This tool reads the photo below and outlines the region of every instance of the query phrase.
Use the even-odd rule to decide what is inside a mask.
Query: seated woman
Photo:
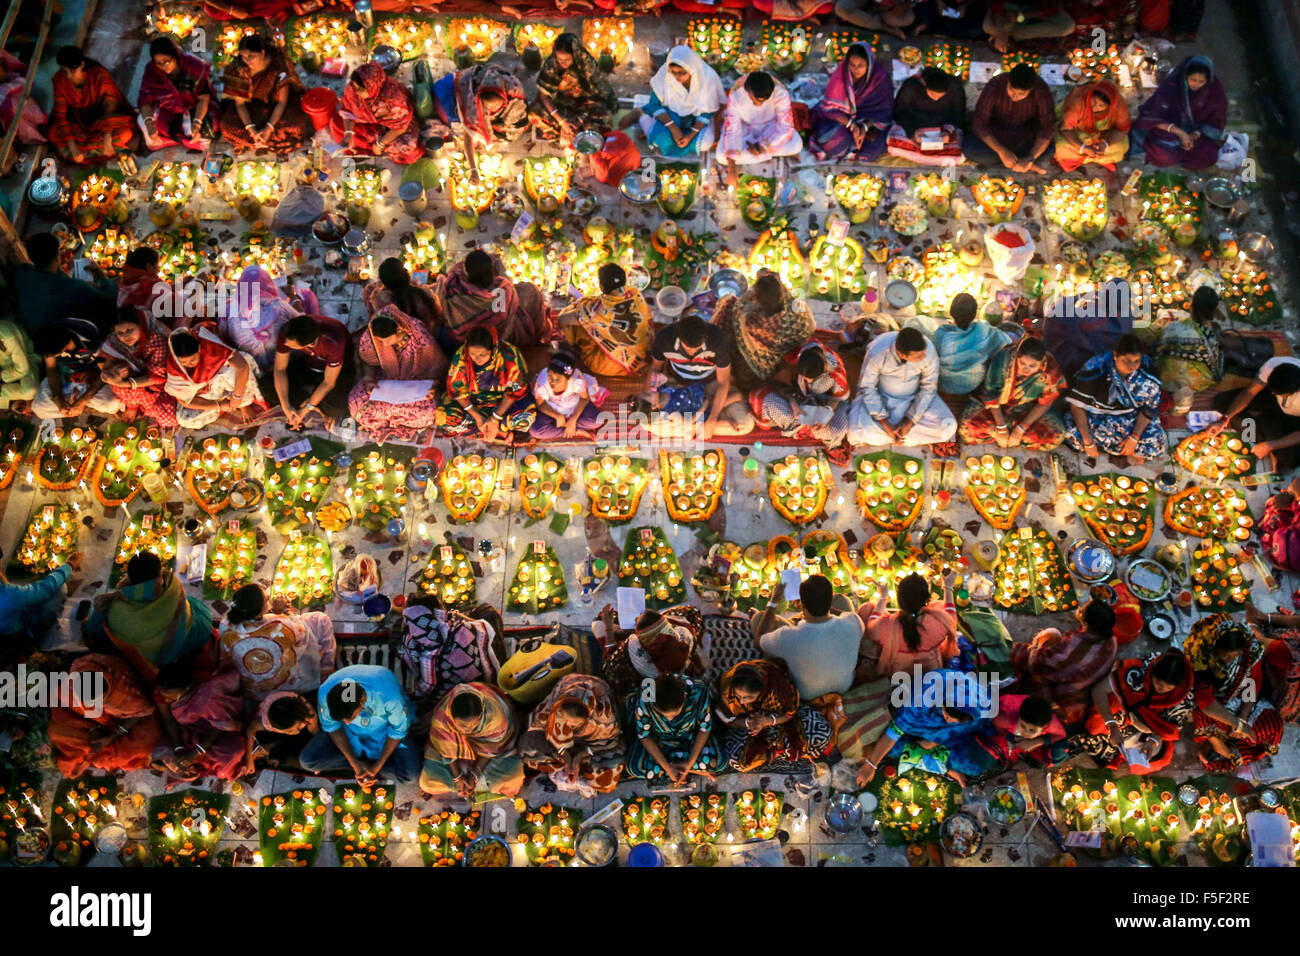
[[[626,271],[616,263],[606,263],[598,269],[598,279],[601,290],[599,295],[584,297],[555,317],[562,335],[576,352],[581,365],[597,376],[627,376],[639,374],[649,362],[652,339],[652,312],[640,290],[628,285]]]
[[[337,320],[320,315],[300,315],[288,320],[279,333],[273,369],[274,388],[289,429],[301,430],[313,415],[319,416],[327,429],[347,412],[349,393],[356,378],[357,371],[351,336],[346,326]]]
[[[537,416],[530,433],[534,439],[546,441],[579,437],[593,441],[601,422],[600,408],[610,391],[598,384],[593,377],[575,366],[573,357],[558,352],[552,357],[547,367],[539,373],[533,384],[533,396],[536,402]]]
[[[1045,699],[1057,710],[1066,724],[1078,724],[1085,718],[1091,688],[1110,674],[1119,645],[1114,635],[1115,613],[1112,607],[1103,601],[1094,599],[1078,608],[1074,614],[1080,628],[1064,634],[1055,627],[1042,630],[1028,643],[1013,643],[1011,650],[1011,666],[1024,675],[1024,681],[1035,696]]]
[[[436,397],[438,382],[446,376],[448,363],[429,329],[394,306],[388,306],[373,316],[366,329],[358,335],[358,352],[361,374],[348,399],[350,413],[359,428],[375,442],[414,441],[421,433],[435,425],[438,403]],[[432,383],[423,398],[400,404],[372,399],[372,394],[379,383],[385,381],[425,381]]]
[[[304,746],[321,730],[313,693],[306,695],[290,691],[274,691],[261,700],[256,713],[245,726],[245,766],[240,776],[253,773],[259,764],[273,768],[284,766],[296,767],[298,757]]]
[[[990,361],[983,385],[964,410],[959,423],[960,440],[967,446],[994,443],[1005,448],[1023,447],[1034,452],[1056,449],[1065,437],[1065,423],[1051,407],[1061,395],[1065,382],[1055,362],[1039,338],[1026,335],[1000,349]]]
[[[897,759],[900,774],[916,767],[934,775],[947,775],[963,786],[971,779],[978,778],[997,768],[996,761],[981,744],[981,738],[991,733],[992,723],[987,715],[994,709],[985,688],[976,682],[973,674],[939,669],[930,676],[937,687],[944,688],[955,686],[964,692],[962,701],[935,705],[908,704],[898,708],[890,724],[867,753],[857,779],[859,786],[865,787],[873,780],[882,760],[888,756]],[[923,686],[913,689],[913,699],[919,699]]]
[[[571,673],[561,678],[531,713],[528,730],[519,738],[519,748],[525,768],[547,776],[560,791],[575,791],[586,796],[614,791],[622,774],[624,751],[614,705],[608,685],[598,677]]]
[[[1061,108],[1061,124],[1055,142],[1055,159],[1064,170],[1073,171],[1082,166],[1098,165],[1108,172],[1108,178],[1113,181],[1116,164],[1124,159],[1128,151],[1131,122],[1128,107],[1115,83],[1107,80],[1075,87],[1067,96]]]
[[[735,344],[731,368],[732,385],[744,392],[749,392],[766,382],[781,368],[786,357],[809,341],[817,327],[808,303],[787,290],[775,273],[765,270],[758,275],[752,286],[739,296],[725,296],[718,302],[712,324],[726,332],[730,332]]]
[[[537,95],[529,107],[529,115],[535,124],[535,133],[541,138],[567,146],[572,144],[575,133],[586,130],[606,130],[613,112],[617,107],[617,94],[608,77],[575,33],[565,32],[558,36],[537,77]]]
[[[37,370],[40,364],[27,333],[19,323],[6,319],[0,319],[0,409],[17,409],[16,403],[29,404],[37,394]]]
[[[168,338],[167,382],[164,389],[177,403],[176,417],[179,427],[195,429],[207,427],[225,416],[245,418],[253,411],[266,409],[255,375],[255,364],[251,358],[223,342],[208,330],[201,328],[195,332],[185,329],[174,331]]]
[[[613,641],[603,658],[602,675],[610,687],[616,701],[623,703],[628,697],[637,693],[645,679],[672,673],[702,679],[708,670],[708,659],[703,646],[704,617],[699,608],[683,605],[661,611],[647,610],[640,615],[631,634],[619,642],[617,619],[612,606],[607,605],[598,616],[604,624],[608,641]]]
[[[525,440],[537,416],[537,410],[528,386],[527,370],[521,354],[513,345],[498,341],[495,329],[478,325],[469,331],[465,343],[453,356],[447,378],[447,391],[436,417],[437,428],[446,436],[477,436],[489,441],[501,440],[509,444]]]
[[[1219,393],[1214,402],[1214,408],[1224,414],[1201,432],[1208,438],[1232,426],[1234,418],[1244,423],[1249,420],[1253,425],[1254,443],[1250,448],[1251,454],[1270,465],[1270,471],[1288,472],[1300,465],[1300,360],[1290,356],[1277,356],[1263,363],[1251,384],[1239,390]]]
[[[1224,374],[1223,358],[1219,343],[1220,334],[1218,309],[1220,297],[1212,286],[1204,285],[1195,290],[1192,298],[1190,315],[1186,318],[1169,322],[1162,331],[1157,349],[1157,369],[1164,388],[1172,393],[1183,387],[1198,391],[1209,389],[1218,383]]]
[[[762,385],[751,392],[749,400],[757,422],[763,427],[780,429],[785,437],[822,442],[829,449],[837,449],[846,439],[848,428],[850,390],[843,361],[837,353],[815,341],[810,341],[792,355],[794,364],[794,386]]]
[[[843,60],[831,74],[821,101],[811,111],[812,128],[808,146],[819,161],[834,159],[876,161],[886,150],[893,112],[893,92],[888,61],[879,64],[868,45],[856,42],[847,52]]]
[[[830,724],[822,714],[812,708],[800,706],[800,695],[784,666],[774,661],[756,659],[737,663],[719,678],[717,716],[727,728],[721,743],[721,764],[739,772],[796,772],[824,754],[834,738]]]
[[[1128,772],[1141,775],[1158,772],[1170,764],[1183,729],[1192,719],[1196,704],[1194,674],[1183,652],[1175,649],[1141,659],[1124,659],[1116,662],[1109,678],[1094,685],[1091,694],[1093,706],[1086,723],[1087,734],[1080,741],[1082,747],[1101,767],[1116,770],[1128,764]]]
[[[102,364],[101,377],[123,405],[117,416],[124,421],[130,422],[141,416],[151,420],[161,428],[171,429],[177,426],[175,398],[164,391],[167,378],[167,339],[161,327],[152,325],[139,309],[128,306],[119,308],[112,331],[105,339],[99,352]]]
[[[1195,170],[1215,165],[1226,135],[1228,100],[1225,89],[1214,73],[1212,61],[1205,56],[1194,56],[1183,60],[1142,104],[1131,134],[1134,149],[1144,149],[1147,162],[1160,167],[1178,166]]]
[[[50,707],[48,736],[59,771],[66,779],[74,779],[91,770],[115,773],[147,768],[162,732],[147,685],[126,660],[114,654],[92,653],[77,657],[70,666],[74,689],[90,676],[99,686],[102,695],[92,701],[83,701],[76,694],[65,706]]]
[[[1086,363],[1074,379],[1067,395],[1073,420],[1067,428],[1065,439],[1072,448],[1095,459],[1102,452],[1125,459],[1128,464],[1138,464],[1167,453],[1166,436],[1159,419],[1160,381],[1146,369],[1150,361],[1143,356],[1140,339],[1128,333],[1117,342],[1114,351],[1095,356]]]
[[[722,110],[727,104],[727,94],[716,72],[690,46],[678,45],[669,52],[666,62],[651,79],[651,98],[645,108],[632,112],[620,122],[621,127],[636,122],[652,148],[667,159],[695,156],[709,149],[716,141]]]
[[[97,360],[103,337],[93,322],[78,318],[66,318],[38,326],[32,336],[34,349],[41,360],[42,372],[31,412],[41,419],[73,418],[88,410],[104,415],[115,415],[121,408],[121,403],[109,386],[104,383]]]
[[[410,164],[424,156],[425,150],[420,138],[420,125],[412,95],[395,79],[388,77],[380,63],[369,62],[356,67],[351,74],[342,96],[341,109],[333,114],[329,128],[334,140],[353,154],[382,156],[399,165]]]
[[[735,84],[729,94],[722,131],[719,138],[716,155],[717,162],[727,168],[727,183],[733,188],[739,185],[739,167],[763,163],[779,157],[799,155],[803,147],[803,140],[795,124],[793,105],[788,90],[766,71],[754,71]]]
[[[302,87],[283,50],[254,33],[240,39],[237,55],[231,59],[223,74],[224,105],[219,122],[221,133],[237,152],[265,149],[270,150],[282,158],[302,145],[311,134],[311,124],[302,109]]]
[[[333,623],[327,613],[316,611],[299,612],[288,606],[268,612],[266,595],[260,584],[243,585],[235,591],[218,639],[222,666],[233,670],[240,675],[244,697],[260,702],[279,692],[314,692],[335,669],[336,642]]]
[[[190,781],[207,775],[229,780],[241,776],[247,764],[239,676],[234,670],[222,670],[207,678],[197,677],[188,662],[175,662],[159,670],[154,682],[154,698],[165,735],[154,751],[154,768],[167,770],[176,779]]]
[[[127,254],[117,286],[117,306],[134,306],[164,325],[170,324],[161,322],[161,317],[155,314],[154,305],[160,300],[169,300],[173,298],[173,286],[162,279],[159,270],[159,256],[157,250],[147,246],[138,246]]]
[[[514,75],[495,65],[479,63],[440,78],[433,86],[434,104],[445,138],[458,140],[471,169],[477,176],[477,151],[488,147],[497,142],[513,142],[521,138],[529,128],[527,109],[523,84]]]
[[[915,0],[838,0],[835,5],[835,15],[844,22],[876,32],[887,33],[900,39],[906,39],[907,31],[914,28],[917,18]]]
[[[1050,767],[1056,763],[1058,746],[1067,738],[1066,728],[1048,701],[1041,697],[1022,694],[1003,694],[999,696],[998,712],[993,718],[988,732],[979,738],[980,745],[1006,769],[1023,760],[1037,767]]]
[[[160,558],[154,552],[139,552],[126,565],[124,582],[115,590],[98,595],[94,600],[94,608],[85,624],[86,642],[93,652],[114,650],[128,661],[141,678],[151,681],[159,669],[177,661],[187,661],[200,655],[207,663],[216,660],[212,611],[200,597],[186,595],[180,577],[173,572],[164,572]]]
[[[944,578],[944,600],[931,600],[930,585],[923,576],[913,573],[900,580],[896,587],[897,611],[887,613],[888,596],[883,588],[875,608],[860,607],[858,614],[864,618],[866,630],[861,647],[856,684],[901,672],[912,673],[914,666],[920,665],[923,671],[938,670],[958,656],[956,608],[954,604],[950,579]]]
[[[318,300],[314,293],[304,285],[294,284],[290,278],[288,291],[281,291],[274,277],[263,266],[253,265],[245,268],[236,283],[236,294],[230,304],[228,314],[219,320],[218,329],[221,337],[232,344],[255,363],[254,374],[262,374],[272,369],[279,335],[283,327],[291,318],[304,313],[318,314],[320,310]]]
[[[484,794],[514,797],[523,786],[523,763],[517,749],[518,724],[512,703],[496,689],[482,683],[473,682],[458,684],[439,701],[434,709],[419,784],[422,791],[434,796],[455,794],[468,799]]]
[[[1224,612],[1197,620],[1182,647],[1195,675],[1196,708],[1193,717],[1193,733],[1201,762],[1211,773],[1232,774],[1240,767],[1276,753],[1282,738],[1283,722],[1278,712],[1264,695],[1266,662],[1271,641],[1258,637],[1248,625],[1234,620]]]
[[[692,773],[713,781],[719,764],[719,755],[711,737],[712,717],[708,686],[701,681],[674,674],[664,674],[653,679],[653,694],[636,694],[628,699],[626,724],[632,737],[627,754],[627,774],[629,778],[684,784]]]
[[[1001,54],[1013,49],[1013,44],[1028,40],[1067,37],[1075,31],[1075,21],[1066,9],[1063,0],[991,0],[988,13],[984,19],[983,30],[989,37],[990,45]]]
[[[363,290],[363,301],[368,313],[373,316],[386,307],[395,307],[407,316],[423,324],[431,334],[437,334],[441,318],[439,306],[430,286],[413,280],[400,258],[391,257],[382,261],[377,270],[377,278],[366,285]]]
[[[1263,613],[1248,602],[1246,606],[1246,619],[1256,630],[1256,636],[1265,643],[1264,665],[1268,700],[1284,722],[1294,722],[1300,715],[1300,614]],[[1300,490],[1300,478],[1293,478],[1285,494],[1289,496],[1293,505]],[[1260,525],[1267,527],[1268,521],[1267,515]],[[1261,530],[1261,538],[1267,532]]]
[[[530,347],[546,341],[549,330],[549,309],[540,291],[530,282],[515,283],[507,276],[500,258],[481,249],[476,249],[450,268],[435,284],[433,294],[438,306],[438,342],[449,355],[466,342],[465,335],[474,327],[487,326],[493,329],[502,341],[522,347]]]
[[[135,113],[106,68],[96,61],[87,58],[77,46],[63,46],[55,56],[58,67],[52,82],[52,104],[47,132],[48,139],[62,159],[79,164],[99,164],[128,149],[135,134]]]
[[[138,106],[148,148],[154,150],[182,145],[191,150],[202,151],[207,149],[214,123],[210,110],[213,92],[210,82],[210,65],[196,56],[182,52],[171,36],[160,36],[150,43],[150,59],[145,68],[138,100]]]

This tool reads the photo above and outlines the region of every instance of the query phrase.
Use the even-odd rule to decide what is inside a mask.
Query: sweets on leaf
[[[1026,498],[1019,461],[1011,455],[996,456],[989,453],[979,457],[971,456],[966,459],[965,489],[968,497],[979,514],[994,528],[1004,531],[1010,530]]]
[[[507,592],[506,607],[511,612],[537,614],[557,609],[565,605],[568,599],[564,573],[554,549],[544,541],[536,540],[531,543],[519,561],[512,581]]]
[[[896,533],[908,529],[922,510],[924,481],[923,464],[919,458],[897,454],[890,450],[859,456],[856,467],[857,483],[857,502],[865,517],[883,530]]]
[[[1154,527],[1155,491],[1147,480],[1122,474],[1103,474],[1077,477],[1070,485],[1071,495],[1082,519],[1092,533],[1117,557],[1140,552],[1150,540]]]

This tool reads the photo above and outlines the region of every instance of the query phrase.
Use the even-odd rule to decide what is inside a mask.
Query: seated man
[[[778,157],[799,155],[803,147],[802,140],[794,125],[792,102],[786,89],[767,72],[758,71],[749,74],[732,88],[729,96],[722,133],[717,152],[717,162],[727,165],[728,183],[734,188],[740,182],[737,166],[754,164]]]
[[[59,240],[51,233],[41,233],[30,237],[24,242],[31,264],[17,264],[13,272],[15,307],[19,320],[30,336],[35,336],[37,329],[51,320],[71,316],[83,317],[95,322],[103,332],[115,316],[113,290],[102,290],[87,282],[73,278],[63,272]]]
[[[959,164],[963,159],[962,150],[963,132],[967,124],[967,105],[964,85],[959,79],[936,67],[926,67],[919,76],[910,77],[901,84],[895,98],[893,110],[894,125],[890,132],[889,152],[893,155],[933,165]],[[942,150],[922,149],[916,139],[919,130],[938,129],[945,131],[945,146]],[[952,140],[948,141],[949,129]]]
[[[108,70],[96,61],[88,59],[77,46],[63,46],[56,55],[59,70],[55,73],[52,84],[52,104],[48,132],[49,140],[63,159],[79,164],[96,164],[112,158],[129,147],[135,133],[135,113]]]
[[[1056,117],[1054,100],[1050,88],[1034,69],[1022,62],[1008,72],[998,74],[988,83],[978,99],[972,118],[973,137],[966,140],[965,151],[968,158],[980,165],[993,165],[999,162],[1012,172],[1047,172],[1039,160],[1056,135]]]
[[[914,0],[838,0],[835,7],[836,16],[845,22],[877,32],[888,33],[900,39],[906,38],[905,29],[913,26],[915,19]]]
[[[982,29],[990,36],[990,44],[998,51],[1004,53],[1010,50],[1013,42],[1034,39],[1065,37],[1074,32],[1076,22],[1065,9],[1062,0],[993,0]]]
[[[748,434],[755,425],[744,393],[733,387],[731,367],[734,341],[728,333],[695,315],[689,315],[657,332],[652,344],[651,386],[661,383],[652,396],[652,407],[659,412],[646,427],[656,435],[681,430],[683,424],[665,421],[666,416],[680,416],[699,423],[695,426],[695,437],[708,441],[714,434],[736,436]]]
[[[93,322],[82,319],[66,318],[41,326],[35,335],[34,348],[43,361],[43,377],[32,404],[32,413],[42,419],[72,418],[81,415],[88,409],[103,415],[114,415],[123,405],[109,386],[103,383],[96,357],[102,343],[102,337]]]
[[[419,763],[419,754],[405,742],[414,711],[393,672],[383,666],[353,665],[334,672],[319,688],[317,707],[321,730],[302,750],[298,763],[310,773],[333,776],[351,772],[362,786],[373,784],[385,770],[402,783],[415,779]]]
[[[356,377],[356,366],[348,328],[337,320],[323,316],[300,315],[291,319],[280,331],[274,363],[274,387],[289,428],[300,431],[314,412],[322,418],[327,429],[339,417],[347,413],[347,398]]]
[[[1010,341],[1010,337],[1002,330],[977,317],[978,303],[969,293],[960,293],[952,300],[949,313],[952,323],[939,323],[931,334],[939,359],[939,391],[947,395],[968,395],[983,383],[989,359]]]
[[[914,446],[951,441],[956,431],[957,423],[952,413],[938,396],[939,363],[936,348],[916,328],[906,328],[901,331],[880,336],[871,343],[864,359],[850,416],[849,440],[852,445],[899,445]]]

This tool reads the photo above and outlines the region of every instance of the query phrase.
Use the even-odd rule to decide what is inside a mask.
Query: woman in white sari
[[[226,344],[206,328],[178,329],[168,337],[167,376],[165,391],[177,400],[177,422],[180,427],[194,429],[206,427],[229,413],[239,412],[247,420],[249,406],[267,409],[255,376],[256,364],[251,357]]]
[[[671,50],[664,65],[651,80],[652,97],[639,116],[640,127],[651,147],[665,158],[673,159],[695,156],[710,148],[716,140],[722,112],[727,103],[727,94],[717,73],[689,46],[681,45]]]

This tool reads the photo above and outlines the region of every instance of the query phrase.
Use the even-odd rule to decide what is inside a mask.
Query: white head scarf
[[[722,83],[716,72],[689,46],[679,44],[669,52],[666,62],[651,80],[651,87],[661,104],[675,114],[682,117],[708,115],[725,106],[727,99]],[[693,76],[689,89],[681,84],[670,71],[669,67],[675,65],[687,70]]]

